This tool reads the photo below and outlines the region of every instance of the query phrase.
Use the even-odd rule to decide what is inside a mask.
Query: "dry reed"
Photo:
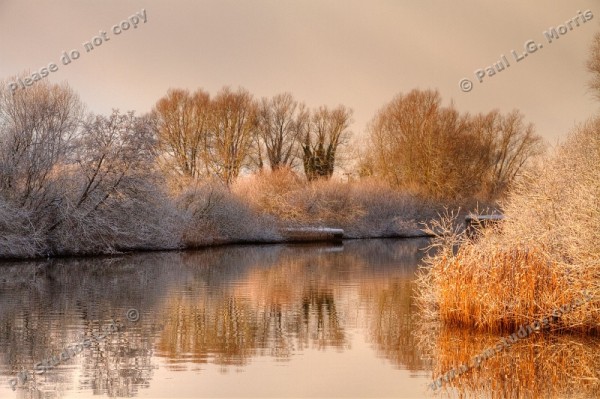
[[[418,276],[418,302],[426,318],[439,320],[445,324],[496,332],[512,331],[516,326],[551,315],[554,309],[583,297],[582,291],[588,291],[595,299],[561,317],[555,325],[557,329],[590,333],[599,331],[600,317],[598,299],[600,292],[600,249],[596,244],[600,238],[600,117],[578,128],[556,152],[517,184],[503,205],[506,218],[499,226],[481,231],[476,241],[468,240],[465,234],[454,230],[456,220],[451,216],[437,223],[437,230],[446,234],[435,243],[439,250],[436,255],[426,261]]]

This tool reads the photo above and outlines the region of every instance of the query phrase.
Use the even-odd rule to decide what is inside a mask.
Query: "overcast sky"
[[[214,94],[224,85],[245,87],[258,98],[288,91],[309,106],[344,104],[354,110],[353,132],[360,135],[377,110],[399,93],[415,89],[438,89],[447,105],[452,100],[459,110],[475,113],[497,108],[504,112],[519,108],[543,136],[554,142],[598,110],[599,104],[586,87],[590,77],[585,67],[593,35],[600,31],[600,0],[539,1],[427,0],[332,0],[294,1],[290,0],[140,1],[115,0],[91,1],[58,0],[52,1],[0,0],[0,78],[5,79],[24,71],[34,72],[52,63],[59,68],[48,77],[52,82],[67,81],[92,111],[106,114],[113,108],[146,113],[171,88],[205,89]],[[550,44],[541,32],[565,23],[589,9],[593,15],[592,19],[577,26]],[[511,66],[479,83],[473,71],[497,63],[503,53]],[[147,21],[117,34],[111,28],[144,9]],[[517,63],[511,51],[522,54],[525,42],[531,39],[544,47]],[[101,44],[87,54],[82,44],[100,35],[100,31],[107,32]],[[81,57],[67,65],[61,64],[61,53],[79,50]],[[474,81],[472,92],[462,92],[458,83],[463,77]]]

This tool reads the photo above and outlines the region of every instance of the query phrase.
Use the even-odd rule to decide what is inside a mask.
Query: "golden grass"
[[[433,229],[445,234],[434,243],[438,248],[437,254],[427,260],[418,277],[417,299],[424,317],[438,320],[447,325],[468,327],[493,332],[514,332],[515,327],[552,314],[554,310],[583,297],[583,291],[589,292],[594,299],[561,317],[552,325],[555,329],[586,332],[598,332],[600,325],[600,307],[597,300],[600,296],[600,248],[597,244],[600,240],[600,117],[577,129],[555,154],[519,182],[509,195],[503,206],[506,219],[497,227],[482,231],[476,241],[472,241],[453,227],[456,221],[451,215],[435,225]]]
[[[546,292],[556,292],[560,287],[555,271],[547,261],[539,250],[518,248],[482,254],[482,256],[474,255],[472,246],[468,251],[462,251],[454,257],[443,256],[439,263],[440,271],[445,277],[440,283],[440,302],[446,305],[440,309],[440,317],[450,324],[473,326],[498,324],[502,329],[514,328],[520,324],[542,316],[541,309],[535,302]],[[483,264],[485,269],[477,273]],[[507,303],[512,304],[507,312]]]

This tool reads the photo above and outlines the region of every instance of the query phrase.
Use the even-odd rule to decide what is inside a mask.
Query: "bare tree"
[[[123,249],[160,248],[176,247],[180,241],[175,229],[176,219],[175,211],[160,188],[162,182],[154,169],[156,143],[149,118],[136,118],[132,111],[123,115],[116,110],[109,116],[89,116],[85,122],[81,133],[74,141],[74,154],[62,173],[68,176],[60,211],[54,223],[48,231],[53,251],[57,253],[97,253]]]
[[[264,144],[266,155],[272,170],[276,170],[282,167],[293,167],[298,155],[298,141],[302,132],[301,127],[303,116],[306,112],[303,104],[298,104],[290,93],[284,93],[275,96],[269,99],[263,98],[260,103],[257,115],[257,133],[261,143]]]
[[[320,178],[330,178],[333,173],[336,162],[336,154],[340,145],[345,144],[349,138],[350,134],[349,128],[351,121],[352,111],[344,106],[341,105],[331,111],[327,106],[322,106],[311,114],[304,115],[300,118],[299,123],[303,137],[302,145],[304,170],[308,180],[314,180]]]
[[[427,196],[440,196],[456,177],[457,168],[453,165],[454,155],[448,151],[454,148],[453,140],[462,143],[461,136],[465,131],[465,123],[453,108],[446,109],[441,106],[441,99],[437,91],[422,91],[414,90],[405,95],[398,95],[378,113],[369,126],[372,155],[372,168],[376,174],[393,184],[414,191],[424,191]],[[454,136],[450,141],[448,136]]]
[[[477,136],[485,141],[485,146],[489,148],[490,158],[490,174],[488,184],[488,194],[492,199],[502,195],[518,176],[526,162],[533,157],[543,154],[545,150],[545,144],[540,136],[536,134],[533,124],[525,124],[523,115],[516,110],[502,116],[498,111],[493,111],[486,115],[476,118],[475,131],[483,128],[484,134]]]
[[[167,168],[171,168],[181,175],[194,178],[198,178],[208,173],[207,159],[210,138],[209,123],[211,112],[210,95],[200,89],[192,94],[186,90],[169,90],[166,96],[159,100],[153,110],[153,118],[159,141],[159,147],[166,161]]]
[[[119,249],[176,247],[180,242],[176,212],[162,191],[160,178],[154,171],[156,148],[155,138],[148,118],[136,118],[133,113],[121,114],[116,110],[110,117],[93,116],[83,119],[83,106],[74,92],[65,85],[61,86],[42,81],[29,88],[11,93],[3,86],[0,90],[0,212],[6,220],[0,223],[0,255],[35,256],[51,254],[112,252]]]
[[[212,102],[212,110],[210,122],[211,144],[208,150],[208,165],[212,174],[216,176],[224,183],[229,186],[238,176],[243,166],[248,163],[252,142],[253,134],[256,129],[256,105],[250,93],[246,90],[240,88],[234,93],[226,86],[216,96]]]
[[[368,162],[364,164],[368,173],[377,175],[395,185],[426,196],[442,199],[469,198],[483,193],[492,198],[500,196],[515,178],[528,159],[539,154],[543,149],[542,139],[534,133],[533,125],[524,125],[522,116],[516,111],[504,116],[495,111],[489,114],[472,117],[467,114],[461,116],[452,106],[442,107],[439,92],[414,90],[405,95],[399,94],[377,114],[369,126],[370,150],[366,157]]]
[[[417,153],[422,149],[419,143],[424,135],[423,130],[426,126],[427,116],[436,113],[440,104],[439,97],[433,92],[423,92],[413,91],[405,95],[398,95],[377,114],[370,124],[369,129],[371,145],[373,168],[376,174],[396,185],[410,186],[413,181],[423,174],[427,174],[428,170],[418,163],[423,156]]]
[[[154,155],[154,138],[146,120],[136,118],[133,112],[122,114],[115,110],[110,117],[98,116],[90,116],[84,125],[83,134],[77,138],[74,161],[78,166],[77,170],[84,178],[84,183],[78,191],[76,196],[75,207],[80,207],[87,203],[90,210],[94,210],[103,205],[110,196],[123,195],[131,188],[127,186],[136,177],[142,179],[151,174]]]
[[[83,110],[83,106],[78,96],[66,85],[54,85],[42,80],[31,87],[13,93],[3,85],[0,91],[0,194],[20,207],[25,207],[34,212],[42,212],[54,199],[54,181],[57,177],[56,170],[65,160],[72,148],[72,139],[77,133]]]

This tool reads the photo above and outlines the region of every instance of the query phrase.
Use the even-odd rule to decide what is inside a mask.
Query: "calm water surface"
[[[123,257],[10,263],[0,264],[0,398],[144,397],[163,398],[196,397],[373,397],[418,398],[435,396],[427,387],[434,372],[445,371],[464,356],[472,356],[493,337],[475,337],[459,332],[440,332],[417,323],[412,299],[415,273],[428,240],[350,240],[339,246],[289,245],[223,247],[197,251],[128,255]],[[489,371],[461,378],[476,397],[509,397],[531,382],[525,379],[528,365],[535,366],[534,375],[539,374],[538,357],[527,358],[518,347],[489,361],[489,370],[501,370],[502,378]],[[587,345],[594,354],[600,351],[586,343],[574,342],[581,353],[570,357],[579,363],[588,355],[581,347]],[[538,345],[572,351],[568,343],[555,342],[551,347],[534,339],[522,348]],[[596,373],[600,369],[597,356],[587,364]],[[68,347],[75,348],[62,359],[59,355]],[[503,362],[512,364],[508,372]],[[502,381],[508,376],[513,382]],[[451,390],[442,395],[457,393]]]
[[[431,378],[411,337],[411,299],[414,274],[427,240],[374,240],[345,242],[343,246],[240,246],[176,253],[153,253],[111,258],[4,264],[0,268],[0,397],[47,398],[100,396],[121,397],[341,397],[422,397]],[[47,370],[35,365],[58,355],[70,345],[87,340],[84,349]],[[23,371],[28,371],[28,381],[19,381],[14,392],[9,381]],[[139,321],[130,321],[126,316],[128,309],[139,310]]]

